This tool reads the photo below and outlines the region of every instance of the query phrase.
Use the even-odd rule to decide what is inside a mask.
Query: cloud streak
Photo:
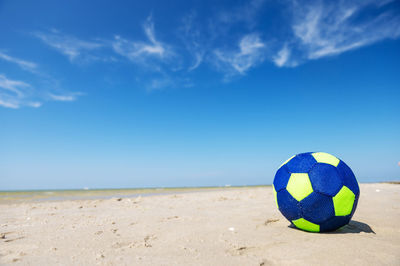
[[[273,57],[273,61],[278,67],[287,66],[288,61],[290,57],[291,52],[287,45],[288,44],[285,44],[282,49],[278,52],[276,56]]]
[[[37,32],[33,34],[36,37],[41,40],[46,44],[51,47],[55,49],[64,55],[68,57],[71,62],[87,54],[88,52],[102,48],[105,45],[100,42],[82,40],[70,35],[63,34],[57,30],[52,30],[49,32]],[[95,57],[85,57],[88,59],[95,59]]]
[[[238,44],[238,48],[234,51],[218,49],[214,51],[216,58],[216,64],[218,68],[224,70],[228,76],[236,74],[240,74],[243,75],[251,68],[262,62],[264,58],[265,45],[257,34],[250,34],[242,37]],[[228,66],[228,72],[227,69]]]
[[[192,60],[188,69],[189,72],[194,70],[199,67],[204,60],[205,55],[209,45],[207,41],[205,41],[204,35],[204,31],[199,23],[196,23],[197,15],[193,10],[192,12],[183,17],[181,26],[179,29],[179,35],[184,44],[185,47],[191,56]]]
[[[291,41],[291,48],[287,47],[279,52],[274,61],[277,66],[293,66],[308,61],[336,55],[387,39],[397,39],[400,35],[400,18],[399,13],[389,8],[384,8],[392,1],[384,1],[367,0],[363,1],[341,1],[337,2],[321,1],[295,1],[291,7],[293,15],[293,22],[291,26],[293,34]],[[374,11],[375,16],[365,16],[365,11],[370,11]],[[283,57],[289,53],[294,50],[296,55]]]
[[[153,19],[151,15],[150,15],[142,26],[146,39],[144,40],[130,40],[116,35],[111,43],[112,50],[117,54],[127,59],[132,63],[140,66],[139,72],[149,72],[152,77],[147,79],[142,85],[146,90],[148,92],[159,91],[167,88],[171,88],[179,86],[186,86],[186,78],[181,79],[180,75],[183,73],[182,61],[182,57],[175,53],[173,47],[157,38]],[[146,73],[142,76],[147,76],[147,73]],[[141,77],[140,81],[144,81]]]
[[[4,59],[5,61],[17,64],[21,69],[26,70],[34,74],[31,78],[32,81],[37,80],[41,86],[37,87],[33,86],[31,82],[22,81],[9,78],[4,74],[0,73],[0,106],[15,109],[25,106],[37,108],[42,106],[43,101],[75,101],[79,95],[83,95],[80,93],[67,93],[61,94],[56,81],[50,76],[38,70],[37,64],[24,60],[10,56],[4,53],[0,53],[0,59]],[[58,92],[57,94],[53,92]]]
[[[13,57],[3,52],[0,52],[0,59],[8,62],[13,63],[17,65],[21,68],[25,70],[33,71],[37,69],[37,64],[32,62]]]
[[[61,94],[56,94],[50,93],[49,96],[51,99],[55,101],[70,102],[77,100],[77,96],[83,95],[81,94],[83,93],[79,93]]]
[[[36,101],[31,101],[27,98],[31,93],[32,88],[31,85],[25,82],[17,80],[9,79],[4,74],[0,74],[0,106],[16,109],[23,105],[34,107],[38,107],[42,104]]]
[[[171,50],[170,52],[169,47],[156,39],[154,28],[154,24],[151,16],[150,15],[143,26],[143,29],[147,38],[147,41],[132,41],[125,39],[120,36],[115,36],[115,39],[112,45],[113,50],[118,54],[125,57],[134,62],[141,62],[145,59],[150,57],[154,58],[163,59],[171,55]]]

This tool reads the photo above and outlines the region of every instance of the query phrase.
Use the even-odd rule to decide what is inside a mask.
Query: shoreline
[[[25,202],[63,201],[64,200],[90,200],[103,199],[122,198],[139,197],[137,196],[145,197],[174,194],[189,193],[213,191],[231,190],[264,187],[271,187],[271,185],[256,185],[252,186],[236,186],[202,187],[182,187],[160,188],[143,188],[121,189],[78,189],[56,190],[37,190],[15,191],[0,191],[0,205],[3,204]]]
[[[219,191],[252,188],[267,188],[273,185],[245,185],[243,186],[210,186],[188,187],[168,187],[134,188],[116,188],[106,189],[102,188],[98,189],[59,189],[27,190],[5,191],[0,191],[0,205],[12,203],[33,202],[59,201],[70,200],[88,200],[107,199],[120,198],[147,197],[162,195],[202,192],[213,191]],[[386,181],[384,182],[372,182],[358,183],[361,184],[385,184],[400,185],[400,181]]]

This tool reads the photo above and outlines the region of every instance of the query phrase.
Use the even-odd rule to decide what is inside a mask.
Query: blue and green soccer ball
[[[332,155],[322,152],[316,152],[314,153],[304,153],[293,156],[281,165],[276,174],[274,179],[273,186],[276,202],[281,213],[296,227],[305,231],[318,232],[332,231],[348,224],[356,209],[360,191],[357,181],[351,169],[341,160]]]

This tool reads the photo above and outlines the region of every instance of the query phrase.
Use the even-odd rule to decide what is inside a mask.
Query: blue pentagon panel
[[[347,216],[336,216],[331,218],[324,222],[320,225],[320,231],[322,232],[326,232],[335,230],[349,223],[351,216],[349,215]]]
[[[300,209],[298,205],[298,201],[291,196],[289,192],[285,189],[278,192],[277,193],[277,197],[279,208],[281,212],[289,221],[294,220],[301,218],[301,214]]]
[[[314,192],[300,202],[300,205],[302,209],[302,213],[304,218],[309,221],[314,223],[319,224],[335,216],[335,212],[333,202],[330,196],[323,195],[317,192]]]
[[[291,174],[289,172],[286,165],[284,165],[280,168],[279,168],[275,175],[275,177],[273,183],[274,187],[277,193],[283,189],[286,188],[287,185]]]
[[[337,169],[333,166],[329,164],[322,163],[318,163],[310,170],[309,175],[314,191],[316,191],[326,195],[333,196],[337,194],[341,188],[343,184],[342,185],[342,180]]]
[[[289,172],[294,173],[308,173],[313,166],[317,163],[315,159],[311,154],[312,153],[303,153],[297,155],[289,161],[286,165],[288,168]]]
[[[350,167],[346,165],[343,161],[340,161],[340,162],[337,167],[337,169],[341,177],[343,185],[344,185],[350,189],[356,196],[356,198],[358,197],[359,193],[359,186],[356,179],[354,174],[350,168]]]

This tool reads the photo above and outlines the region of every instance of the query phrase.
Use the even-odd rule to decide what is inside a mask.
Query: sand
[[[305,232],[288,227],[289,223],[279,212],[274,203],[272,189],[267,187],[244,188],[173,194],[144,197],[83,200],[12,202],[0,205],[0,264],[23,265],[212,265],[400,265],[400,185],[390,184],[362,184],[359,205],[351,223],[335,232],[322,234]]]

